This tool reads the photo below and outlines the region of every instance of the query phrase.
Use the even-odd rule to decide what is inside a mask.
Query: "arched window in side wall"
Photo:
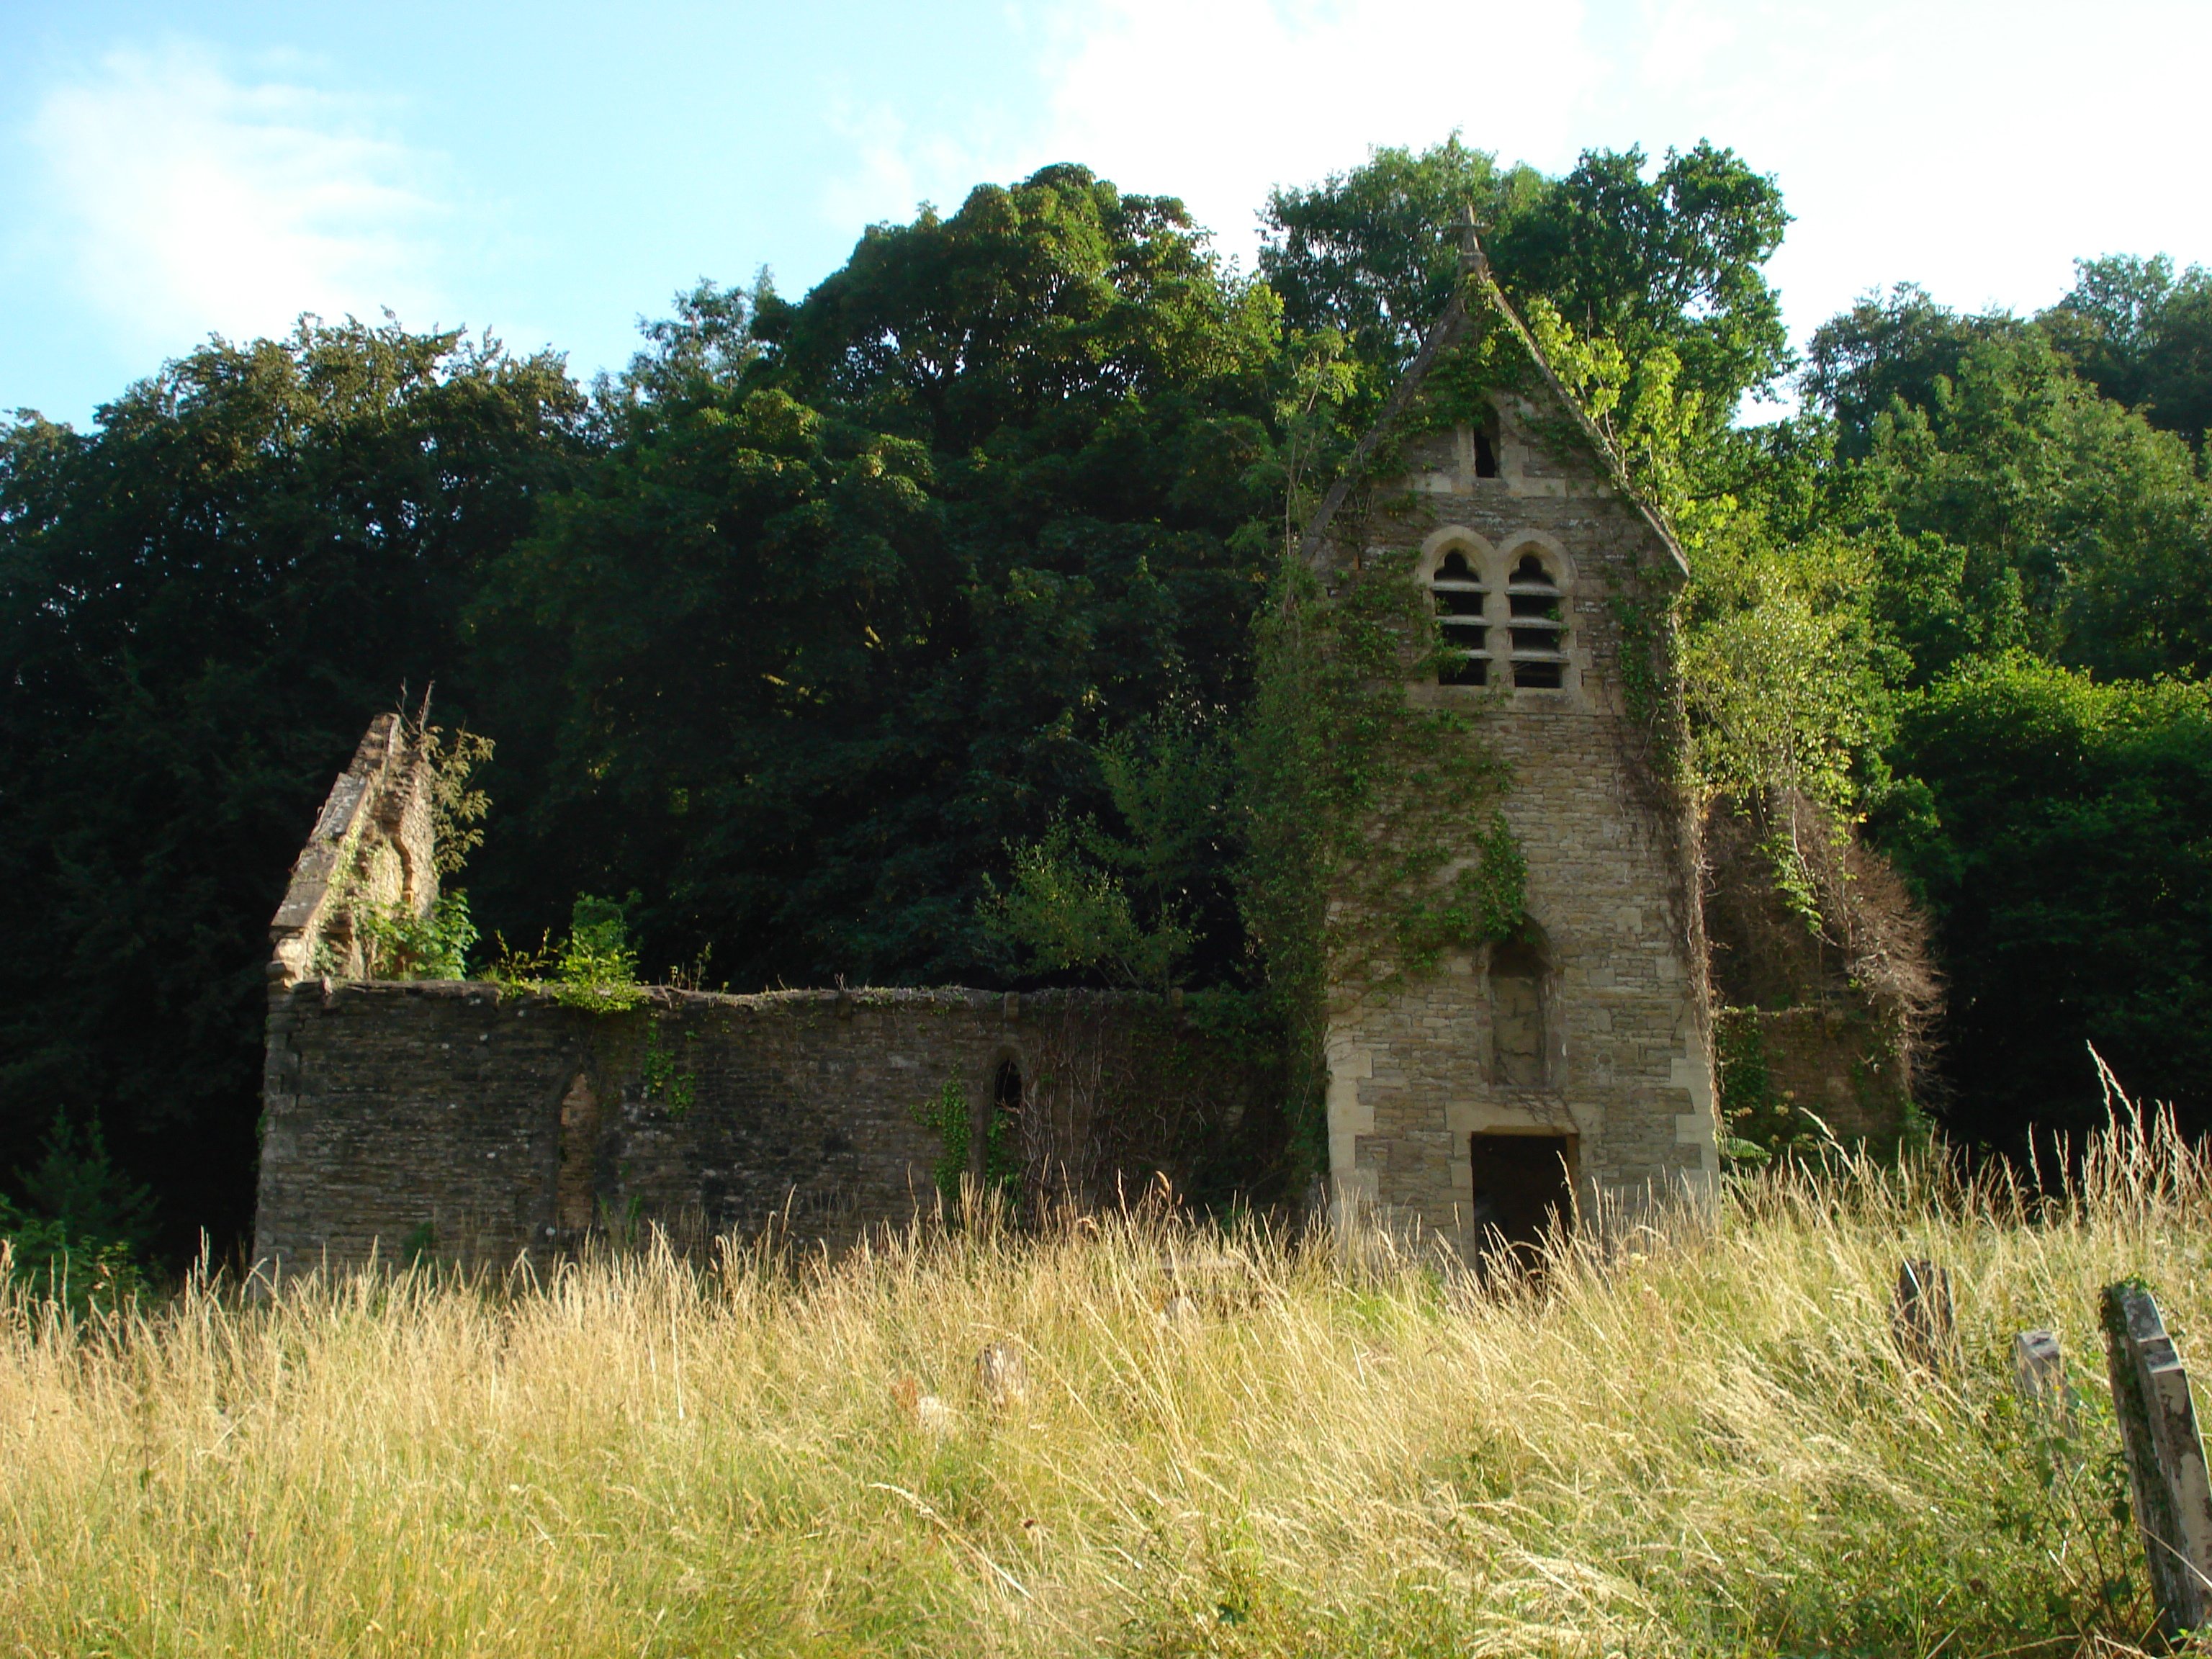
[[[1544,998],[1545,963],[1534,943],[1524,938],[1501,942],[1492,949],[1488,975],[1492,1020],[1494,1080],[1507,1086],[1544,1087],[1549,1079]]]
[[[1445,555],[1431,580],[1432,597],[1446,652],[1438,669],[1438,682],[1442,684],[1481,686],[1488,684],[1489,660],[1486,588],[1463,550],[1453,549]]]
[[[1522,555],[1509,574],[1506,591],[1509,647],[1513,685],[1517,689],[1559,689],[1564,684],[1565,622],[1563,592],[1542,555],[1531,549]]]

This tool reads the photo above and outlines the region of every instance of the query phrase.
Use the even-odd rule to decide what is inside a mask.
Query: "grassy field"
[[[2098,1287],[2131,1273],[2151,1279],[2188,1356],[2212,1363],[2212,1164],[2156,1132],[2107,1139],[2071,1201],[2032,1212],[1999,1188],[1963,1189],[1923,1171],[1766,1176],[1735,1187],[1716,1223],[1679,1222],[1562,1255],[1540,1285],[1487,1294],[1421,1260],[1323,1239],[1295,1245],[1145,1215],[1028,1239],[986,1228],[892,1240],[830,1265],[734,1251],[708,1272],[648,1252],[564,1269],[544,1284],[466,1285],[434,1276],[293,1285],[272,1304],[202,1287],[112,1321],[71,1328],[18,1296],[0,1322],[0,1652],[27,1655],[1676,1654],[2129,1652],[2149,1620],[2094,1322]],[[1962,1369],[1940,1385],[1902,1366],[1890,1335],[1891,1285],[1905,1254],[1949,1263],[1960,1297]],[[2082,1394],[2074,1437],[2050,1438],[2013,1399],[2007,1350],[2016,1329],[2056,1327]],[[988,1344],[1010,1345],[1016,1386],[985,1387],[975,1362]]]

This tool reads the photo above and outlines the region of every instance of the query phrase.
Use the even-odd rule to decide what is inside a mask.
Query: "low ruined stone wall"
[[[1722,1091],[1732,1136],[1761,1147],[1820,1143],[1828,1138],[1885,1156],[1906,1144],[1924,1127],[1911,1094],[1909,1073],[1896,1048],[1893,1030],[1864,1007],[1843,1001],[1782,1008],[1723,1007],[1716,1013]]]
[[[1879,1023],[1863,1010],[1810,1006],[1783,1010],[1743,1011],[1734,1017],[1755,1019],[1759,1032],[1759,1053],[1771,1098],[1815,1114],[1841,1142],[1867,1142],[1881,1151],[1895,1145],[1910,1116],[1910,1092],[1893,1046]]]
[[[599,1014],[486,984],[306,981],[271,989],[256,1255],[264,1267],[290,1273],[431,1253],[440,1259],[495,1263],[570,1249],[589,1232],[663,1226],[681,1241],[775,1229],[835,1245],[933,1208],[946,1140],[920,1109],[956,1083],[981,1127],[1009,1061],[1022,1081],[1002,1141],[1020,1170],[1013,1193],[1028,1208],[1133,1199],[1158,1175],[1185,1188],[1213,1168],[1263,1164],[1279,1091],[1269,1062],[1253,1047],[1206,1030],[1163,998],[1067,991],[1018,997],[968,990],[811,992],[737,996],[657,990],[636,1010]]]

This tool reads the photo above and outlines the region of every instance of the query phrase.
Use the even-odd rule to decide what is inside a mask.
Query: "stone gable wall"
[[[431,778],[423,757],[410,747],[401,716],[386,713],[373,720],[349,766],[336,779],[308,840],[295,861],[283,900],[272,922],[270,978],[278,985],[323,971],[359,974],[363,969],[362,945],[354,926],[357,911],[404,910],[416,915],[427,915],[437,898]]]
[[[1333,1179],[1340,1199],[1413,1221],[1468,1247],[1473,1181],[1468,1137],[1480,1130],[1572,1133],[1581,1202],[1636,1208],[1658,1193],[1708,1189],[1719,1170],[1694,864],[1694,832],[1641,772],[1643,744],[1623,705],[1617,596],[1663,590],[1668,550],[1640,513],[1584,469],[1544,459],[1507,410],[1502,425],[1500,477],[1475,478],[1463,435],[1442,433],[1407,444],[1407,486],[1374,493],[1379,507],[1343,516],[1330,532],[1336,571],[1355,568],[1370,549],[1435,554],[1449,534],[1466,532],[1503,556],[1534,532],[1569,566],[1567,682],[1559,691],[1414,685],[1415,699],[1462,708],[1513,773],[1501,807],[1526,856],[1528,914],[1543,936],[1548,1082],[1540,1089],[1508,1086],[1495,1078],[1486,952],[1448,961],[1440,974],[1386,994],[1339,985],[1331,1000],[1328,1112]]]
[[[1183,1188],[1228,1158],[1246,1163],[1275,1116],[1276,1077],[1231,1040],[1208,1036],[1161,998],[1073,992],[1016,997],[973,991],[797,992],[743,997],[654,989],[642,1008],[596,1014],[485,984],[306,981],[271,989],[256,1257],[270,1271],[349,1268],[428,1248],[440,1259],[497,1264],[572,1249],[583,1232],[562,1204],[565,1166],[599,1230],[663,1226],[681,1242],[780,1227],[789,1237],[836,1245],[934,1208],[941,1139],[915,1114],[953,1079],[980,1113],[1004,1060],[1020,1066],[1026,1095],[1014,1139],[1030,1204],[1133,1202],[1157,1172]]]

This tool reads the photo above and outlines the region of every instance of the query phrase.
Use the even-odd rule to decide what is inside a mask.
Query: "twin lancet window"
[[[1504,627],[1494,626],[1491,592],[1463,550],[1447,551],[1430,581],[1447,653],[1438,675],[1441,684],[1477,686],[1490,685],[1492,663],[1497,661],[1516,689],[1559,689],[1564,683],[1565,626],[1559,584],[1537,551],[1525,551],[1513,565],[1505,583]],[[1503,634],[1506,649],[1493,649],[1492,636]]]

